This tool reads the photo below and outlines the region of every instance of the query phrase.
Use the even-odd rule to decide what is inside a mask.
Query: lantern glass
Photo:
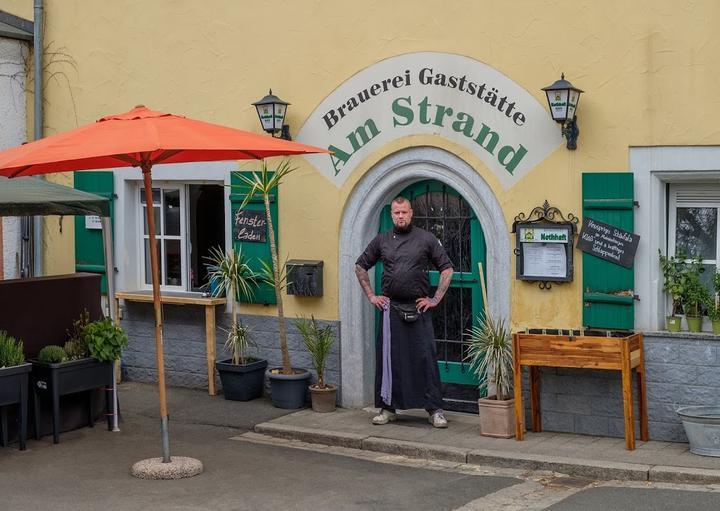
[[[277,103],[273,105],[274,107],[274,114],[273,118],[274,122],[274,130],[279,132],[282,128],[287,108],[287,105],[281,103]]]
[[[274,117],[273,104],[257,104],[256,108],[264,131],[271,133],[274,131]]]
[[[574,119],[578,104],[580,95],[579,91],[574,89],[570,89],[569,93],[568,108],[567,115],[567,119]]]
[[[568,117],[568,89],[558,89],[556,90],[546,90],[547,97],[552,117],[557,122],[564,122]]]

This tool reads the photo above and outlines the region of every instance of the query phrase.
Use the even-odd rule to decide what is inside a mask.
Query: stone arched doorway
[[[372,402],[374,374],[374,313],[357,284],[354,272],[355,260],[376,233],[382,207],[404,188],[414,182],[429,179],[440,181],[458,191],[472,207],[483,227],[487,241],[488,302],[493,315],[510,316],[510,237],[499,202],[486,182],[468,163],[445,150],[433,147],[417,147],[399,151],[380,161],[366,173],[348,198],[341,222],[339,254],[340,317],[341,323],[341,404],[347,407],[360,407]]]

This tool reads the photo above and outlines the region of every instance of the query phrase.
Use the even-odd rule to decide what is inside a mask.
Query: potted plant
[[[486,314],[477,325],[473,325],[467,335],[469,339],[469,345],[468,354],[466,358],[470,363],[471,370],[476,374],[480,383],[479,388],[481,392],[495,393],[478,400],[480,420],[480,434],[487,436],[509,438],[515,435],[515,418],[514,399],[512,395],[513,366],[512,341],[504,320],[494,321],[490,315]]]
[[[237,173],[239,179],[249,188],[245,192],[245,198],[241,205],[241,209],[257,196],[261,196],[263,200],[267,223],[267,230],[270,243],[271,265],[266,265],[268,275],[265,277],[274,287],[277,305],[278,327],[278,335],[282,359],[282,366],[278,368],[269,368],[267,372],[270,383],[271,400],[276,407],[290,409],[303,407],[305,403],[310,372],[305,369],[293,368],[290,362],[282,296],[282,289],[286,278],[280,266],[270,207],[270,196],[275,188],[279,186],[284,178],[296,169],[285,159],[274,172],[269,171],[266,163],[263,159],[260,171],[252,173],[251,178]]]
[[[249,349],[257,347],[249,337],[250,328],[239,321],[237,315],[237,296],[251,297],[256,283],[254,275],[241,252],[234,249],[224,252],[219,248],[212,248],[208,257],[208,277],[213,296],[228,295],[231,305],[231,322],[230,329],[225,331],[227,336],[224,348],[233,355],[228,359],[216,361],[215,365],[220,377],[225,399],[247,401],[262,396],[264,374],[268,361],[250,357],[248,353]]]
[[[706,305],[707,313],[712,325],[713,334],[720,335],[720,271],[716,270],[713,276],[713,280],[714,294],[708,298]]]
[[[686,270],[684,275],[683,296],[683,305],[689,332],[700,332],[702,325],[702,306],[707,303],[709,299],[709,292],[700,280],[700,274],[704,271],[699,258],[695,258],[690,262],[686,264]]]
[[[332,327],[328,325],[322,327],[318,325],[313,315],[310,319],[300,317],[293,322],[302,336],[306,348],[310,354],[317,376],[317,383],[309,386],[312,408],[316,412],[335,412],[337,386],[325,383],[324,372],[328,356],[332,348],[335,338]]]
[[[32,365],[25,362],[23,347],[23,342],[15,339],[4,330],[0,330],[0,407],[15,404],[20,404],[20,413],[19,443],[21,451],[26,449],[27,430],[28,378]],[[2,445],[6,446],[8,433],[3,427],[2,436]]]
[[[669,332],[679,332],[681,328],[681,317],[676,314],[682,313],[682,301],[684,292],[685,274],[685,259],[684,255],[680,253],[676,256],[672,256],[666,257],[658,250],[660,264],[664,279],[664,291],[671,297],[672,303],[671,315],[666,317],[666,327]]]
[[[49,398],[52,402],[53,436],[54,443],[59,443],[59,398],[63,395],[91,390],[102,387],[106,388],[106,407],[109,408],[112,398],[111,388],[113,383],[112,363],[120,357],[121,351],[128,343],[128,338],[124,331],[108,318],[88,323],[88,317],[83,313],[78,320],[74,321],[69,341],[70,356],[62,347],[53,345],[45,346],[39,353],[37,359],[31,359],[32,367],[31,377],[33,391],[35,395],[35,431],[38,439],[40,435],[40,402]],[[109,429],[111,426],[111,415],[108,411],[107,417]],[[87,357],[75,358],[85,353]],[[93,399],[88,395],[90,404]]]

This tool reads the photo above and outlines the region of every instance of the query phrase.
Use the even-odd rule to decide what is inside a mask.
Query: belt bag
[[[416,303],[392,303],[392,306],[395,310],[400,316],[403,321],[410,323],[414,322],[418,320],[421,314],[417,309]]]

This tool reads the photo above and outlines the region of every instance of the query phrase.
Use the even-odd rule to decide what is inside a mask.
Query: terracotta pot
[[[516,429],[514,399],[504,400],[500,401],[495,399],[485,398],[478,399],[480,422],[480,435],[503,438],[510,438],[515,436]]]
[[[327,384],[325,389],[318,388],[313,385],[309,386],[311,397],[312,409],[316,412],[323,413],[334,412],[336,408],[336,400],[337,388],[335,385]]]
[[[716,321],[712,321],[712,328],[713,334],[718,335],[720,335],[720,320],[714,320]]]

